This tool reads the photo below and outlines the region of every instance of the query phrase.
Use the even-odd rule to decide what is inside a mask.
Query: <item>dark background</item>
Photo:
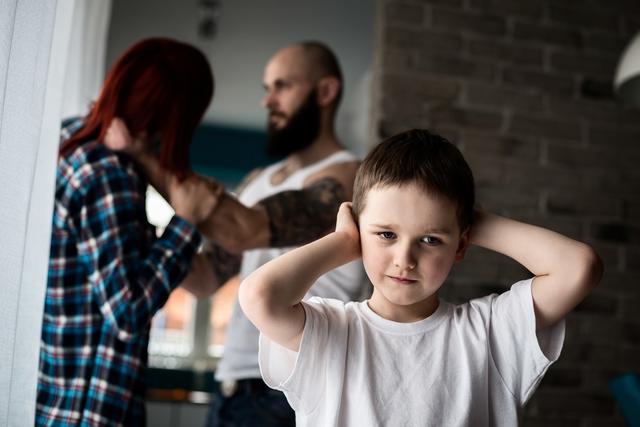
[[[606,271],[601,286],[568,317],[565,344],[561,358],[549,371],[526,409],[525,426],[620,426],[625,424],[607,386],[609,381],[621,373],[640,370],[640,152],[640,110],[625,107],[611,97],[614,72],[623,49],[640,28],[640,2],[621,0],[550,1],[504,0],[384,0],[379,2],[375,71],[376,89],[374,121],[380,138],[411,127],[425,127],[438,131],[460,146],[475,172],[479,202],[489,210],[550,228],[593,245],[603,259]],[[451,301],[461,301],[493,291],[501,292],[525,274],[512,260],[478,249],[471,249],[465,261],[456,268],[443,296]]]

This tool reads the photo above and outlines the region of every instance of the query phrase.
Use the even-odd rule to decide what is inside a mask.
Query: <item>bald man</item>
[[[182,285],[200,298],[211,295],[218,287],[236,274],[242,279],[263,264],[292,248],[312,241],[333,230],[338,209],[342,202],[351,200],[353,183],[359,162],[355,156],[344,149],[336,138],[334,123],[343,88],[342,74],[336,57],[328,47],[318,42],[302,42],[285,47],[275,53],[267,63],[263,75],[264,97],[262,103],[267,111],[268,153],[285,159],[262,169],[254,171],[245,178],[238,189],[238,199],[226,194],[220,199],[213,215],[197,227],[211,240],[208,250],[195,259],[189,279]],[[294,413],[281,392],[271,389],[262,381],[258,364],[259,334],[236,303],[227,331],[224,354],[216,370],[216,381],[207,426],[280,426],[295,425]],[[323,296],[348,301],[362,296],[366,280],[361,261],[355,261],[320,277],[307,296]],[[167,175],[151,156],[132,150],[130,154],[143,166],[154,186],[166,195]],[[121,145],[116,137],[114,142],[105,141],[108,147],[120,149]],[[110,135],[119,135],[116,128]]]

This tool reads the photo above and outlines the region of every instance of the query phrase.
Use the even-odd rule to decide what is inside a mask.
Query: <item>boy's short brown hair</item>
[[[357,173],[354,184],[353,213],[357,219],[364,209],[367,193],[371,188],[415,183],[427,192],[443,196],[456,203],[458,223],[461,231],[466,230],[472,222],[475,199],[474,181],[472,171],[457,147],[440,136],[421,129],[413,129],[393,136],[380,143],[366,156]]]

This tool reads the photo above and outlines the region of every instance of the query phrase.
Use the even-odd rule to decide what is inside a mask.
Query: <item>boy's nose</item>
[[[406,248],[397,251],[394,258],[394,266],[398,268],[401,271],[413,270],[416,266],[416,261],[412,254],[410,249]]]

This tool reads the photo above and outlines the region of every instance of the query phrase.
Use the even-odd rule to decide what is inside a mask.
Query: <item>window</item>
[[[194,367],[205,369],[213,367],[216,359],[221,356],[224,343],[226,328],[233,309],[240,278],[235,277],[231,279],[218,290],[211,299],[198,300],[186,290],[179,288],[173,291],[165,305],[155,316],[152,322],[149,349],[149,365],[153,367],[166,368],[181,368]],[[173,208],[150,186],[147,191],[146,208],[149,222],[157,227],[157,236],[161,235],[174,213]]]
[[[164,307],[156,314],[152,321],[149,348],[150,355],[168,358],[185,358],[189,356],[193,347],[193,340],[192,333],[193,327],[194,309],[197,304],[196,299],[189,293],[183,289],[179,288],[173,291]],[[171,364],[168,360],[165,364]]]
[[[208,354],[214,357],[221,357],[223,348],[226,337],[226,330],[234,308],[240,282],[239,276],[235,276],[222,286],[213,296],[209,322],[209,339]]]
[[[197,368],[201,369],[214,368],[216,361],[222,354],[226,332],[226,328],[235,305],[239,283],[238,277],[229,280],[209,299],[198,300],[189,293],[179,288],[174,291],[162,310],[157,313],[152,323],[149,351],[149,366],[161,368]],[[215,179],[225,185],[227,189],[233,189],[250,171],[273,162],[264,152],[265,133],[257,130],[203,123],[197,128],[190,149],[190,159],[195,172]],[[173,208],[150,186],[147,192],[146,207],[149,222],[157,227],[159,236],[174,214]],[[220,147],[225,147],[221,156]]]

